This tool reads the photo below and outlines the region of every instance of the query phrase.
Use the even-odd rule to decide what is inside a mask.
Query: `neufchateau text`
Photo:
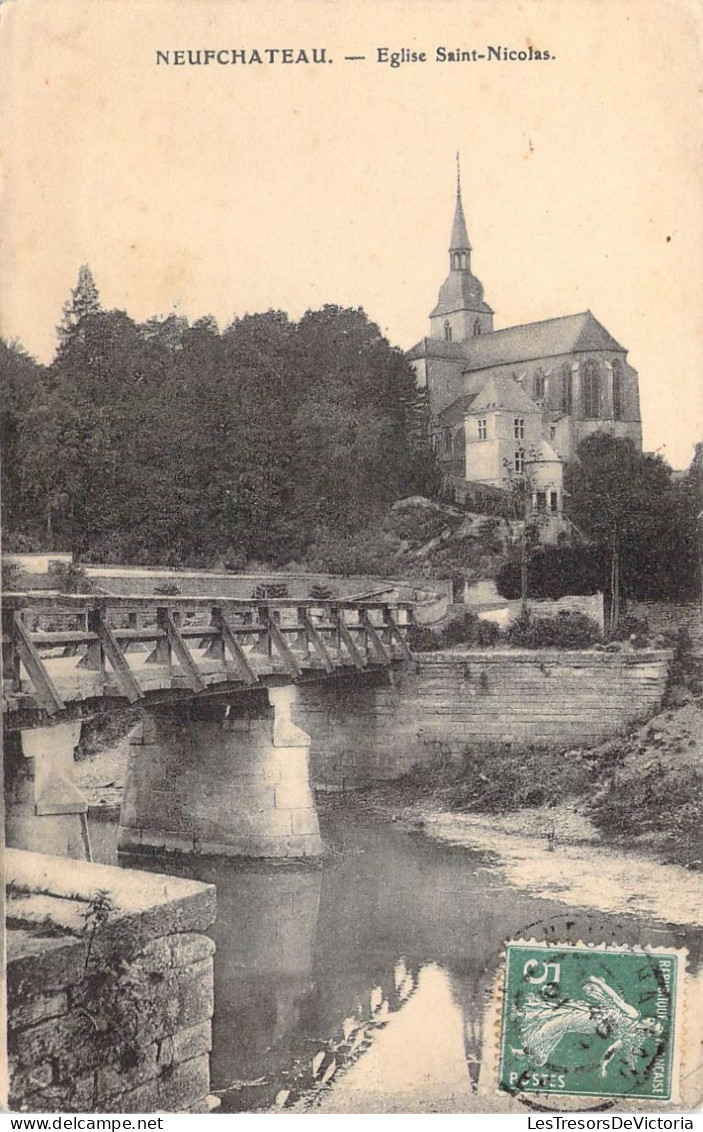
[[[340,55],[325,47],[279,47],[184,49],[156,49],[156,65],[174,66],[285,65],[305,65],[328,64],[340,61],[347,63],[372,62],[396,69],[405,64],[489,62],[493,63],[554,61],[554,53],[544,49],[498,45],[479,48],[466,48],[437,46],[430,50],[417,50],[406,47],[376,47],[371,54],[351,53]]]

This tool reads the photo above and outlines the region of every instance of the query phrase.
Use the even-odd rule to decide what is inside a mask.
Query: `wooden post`
[[[179,631],[180,619],[180,613],[164,609],[163,623],[166,631],[170,658],[175,653],[176,658],[182,669],[187,685],[195,692],[204,692],[207,687]]]
[[[21,681],[20,658],[16,645],[15,634],[15,616],[22,618],[21,611],[14,612],[12,608],[3,605],[2,612],[2,674],[4,683],[11,692],[21,692]]]
[[[78,667],[99,671],[103,671],[105,666],[104,650],[100,635],[102,620],[102,605],[95,606],[87,611],[87,631],[96,635],[96,640],[88,643],[85,654],[79,662]]]
[[[296,615],[298,631],[295,637],[296,646],[305,652],[305,661],[307,662],[309,658],[309,639],[306,630],[305,622],[307,610],[305,606],[296,608]]]
[[[388,630],[388,634],[391,644],[395,643],[399,648],[406,660],[413,660],[411,651],[405,639],[402,634],[398,625],[389,606],[384,606],[384,619]],[[407,610],[408,616],[411,616],[411,611]]]
[[[221,611],[218,607],[212,607],[210,614],[210,626],[218,629],[218,635],[210,640],[205,654],[208,659],[214,659],[225,663],[225,643],[222,629],[223,619]]]
[[[258,622],[262,628],[253,650],[271,658],[272,653],[272,649],[270,633],[270,625],[267,605],[261,605],[257,607],[257,614]]]
[[[35,691],[39,705],[51,715],[65,708],[64,703],[48,673],[23,623],[20,612],[15,612],[13,616],[13,634],[16,648],[20,658],[27,671]]]
[[[258,678],[250,666],[241,646],[236,638],[235,632],[228,625],[220,608],[216,607],[212,611],[212,615],[215,622],[220,627],[223,643],[229,651],[235,661],[241,677],[248,684],[258,684]]]
[[[340,642],[340,657],[341,655],[341,641],[346,647],[354,667],[358,670],[363,670],[365,666],[365,662],[364,658],[353,639],[344,619],[344,613],[343,609],[336,609],[336,621]]]
[[[168,627],[169,611],[167,607],[163,606],[157,606],[156,614],[157,630],[164,634],[157,639],[154,651],[148,661],[165,666],[169,669],[169,675],[172,675],[172,661],[171,646],[168,634]]]
[[[140,626],[139,623],[139,616],[137,610],[129,611],[127,616],[129,629],[138,630]],[[125,654],[131,650],[135,652],[137,648],[142,649],[138,642],[132,642],[128,640],[124,640],[120,647]]]
[[[380,636],[371,620],[369,610],[362,608],[360,612],[361,619],[364,626],[367,645],[367,653],[370,646],[375,655],[378,662],[385,666],[391,664],[391,659],[384,645]]]

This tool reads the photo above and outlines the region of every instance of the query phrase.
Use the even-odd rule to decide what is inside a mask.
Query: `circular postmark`
[[[658,946],[642,940],[643,925],[628,920],[573,914],[527,924],[504,945],[495,992],[494,1026],[496,1031],[494,1085],[534,1110],[601,1111],[623,1101],[670,1101],[674,1094],[676,1003],[682,970],[681,953],[674,947]]]

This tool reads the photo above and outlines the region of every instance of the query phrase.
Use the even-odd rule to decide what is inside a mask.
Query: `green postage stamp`
[[[538,943],[533,941],[508,942],[505,954],[498,1086],[509,1093],[615,1098],[620,1097],[650,1101],[671,1101],[676,1099],[685,953],[676,950]]]

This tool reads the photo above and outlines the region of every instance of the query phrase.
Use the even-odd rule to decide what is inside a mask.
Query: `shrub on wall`
[[[533,617],[528,611],[516,619],[507,631],[506,638],[511,645],[534,649],[552,647],[571,649],[585,648],[602,641],[602,634],[599,626],[594,620],[578,612],[561,611],[556,617]]]
[[[92,592],[93,587],[84,567],[78,563],[55,560],[49,562],[47,574],[54,587],[64,594],[73,593],[83,594]]]
[[[12,560],[2,559],[2,592],[9,593],[24,590],[28,588],[26,575],[20,564]]]
[[[611,635],[611,640],[624,641],[629,640],[634,637],[637,640],[647,640],[649,633],[649,624],[646,616],[639,616],[635,614],[628,614],[620,618],[616,629]]]
[[[450,620],[440,631],[435,631],[425,626],[411,625],[407,639],[412,651],[433,651],[451,647],[455,645],[463,644],[473,647],[490,647],[496,644],[500,638],[500,629],[497,624],[480,619],[474,611],[467,611],[461,617]]]

